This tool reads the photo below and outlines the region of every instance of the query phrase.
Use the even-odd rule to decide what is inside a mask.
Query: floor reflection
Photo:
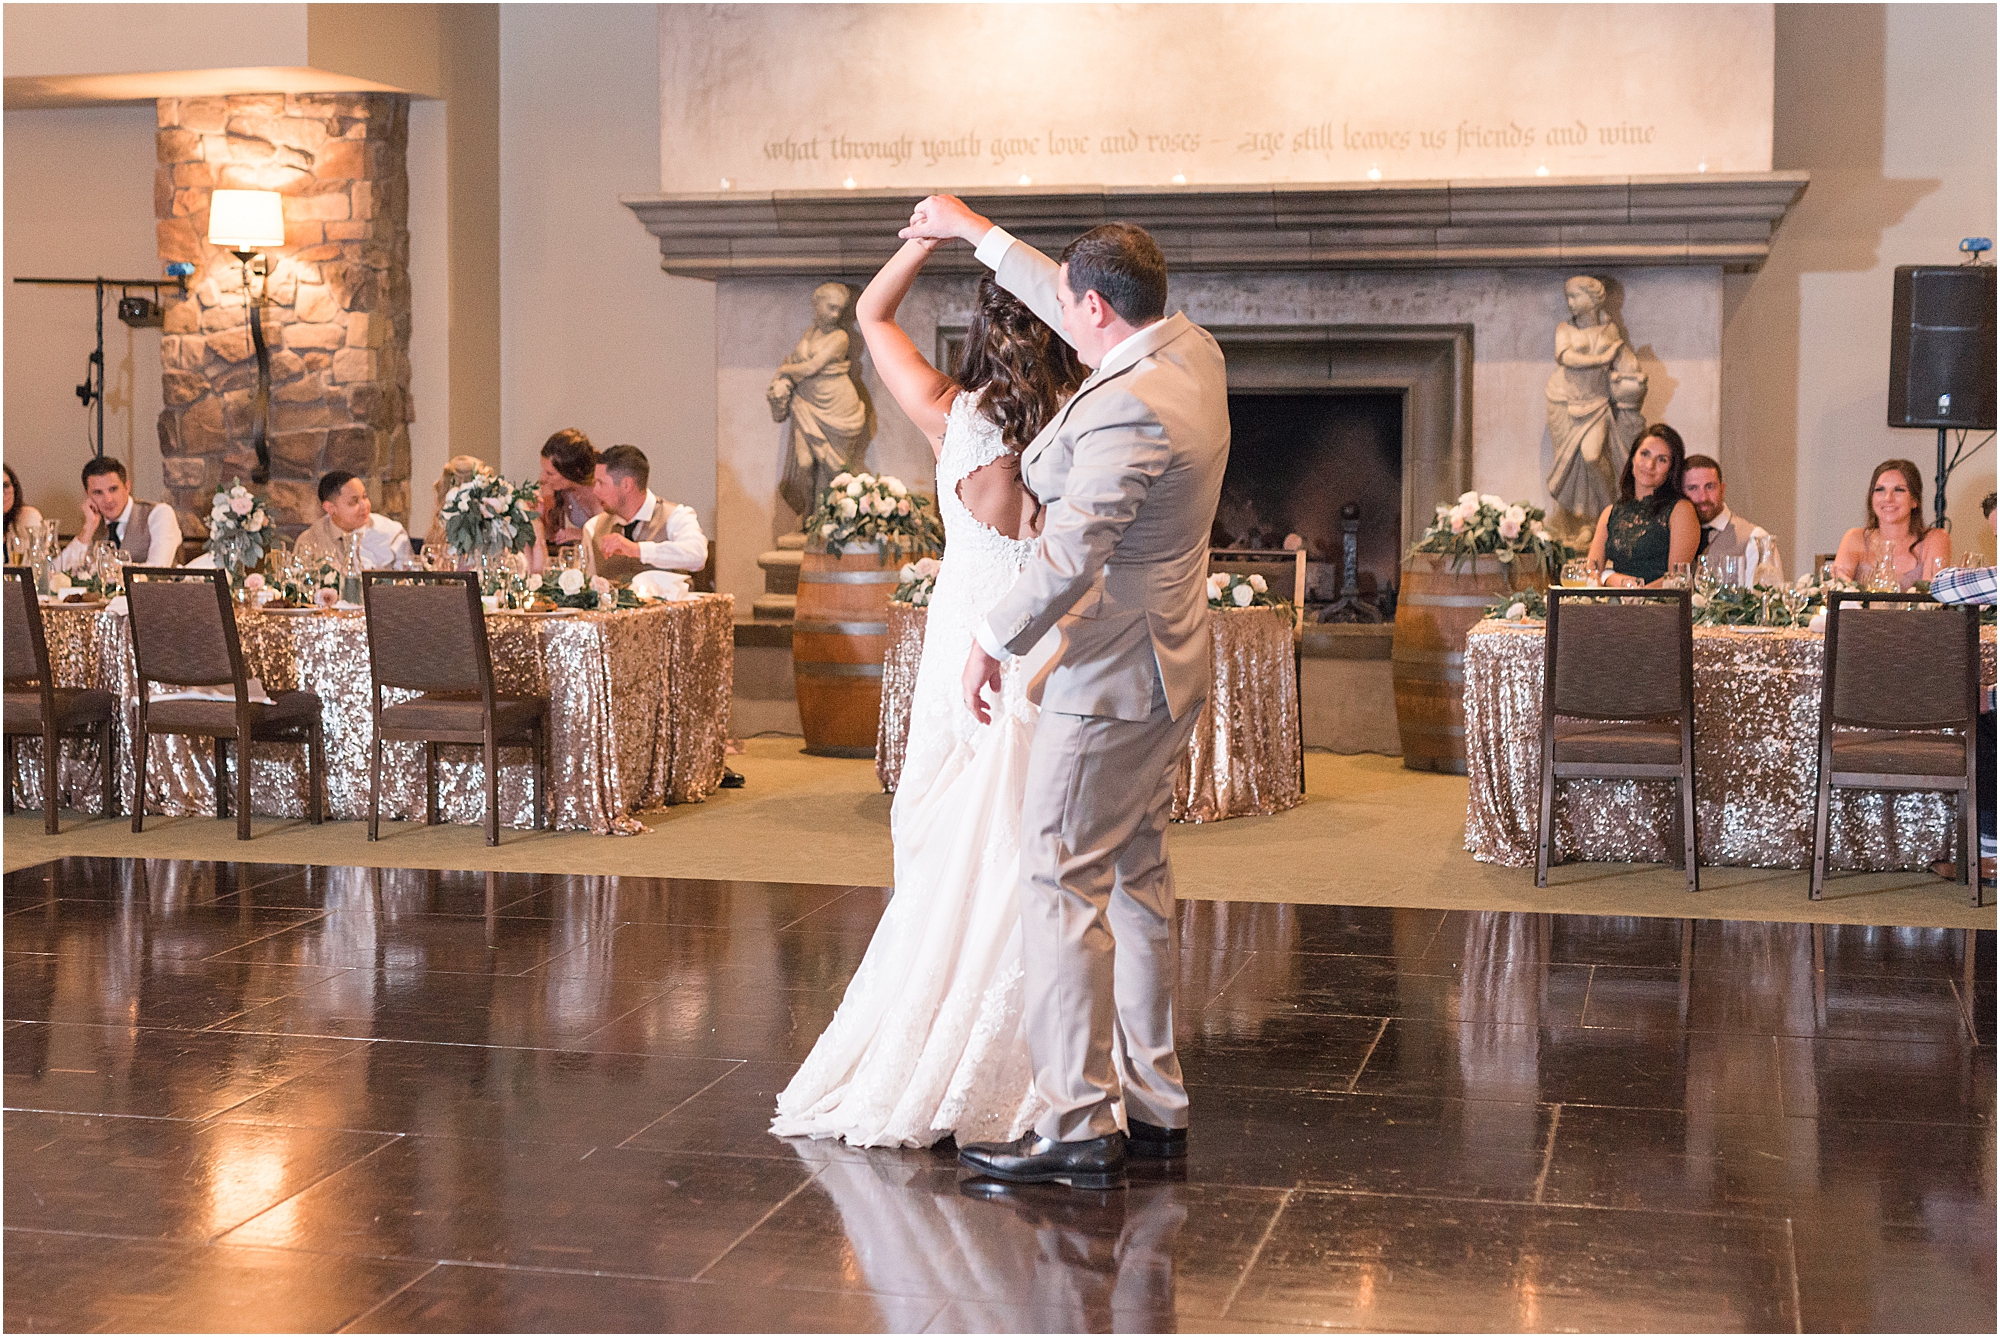
[[[967,1184],[946,1151],[877,1154],[767,1138],[771,1100],[832,1014],[886,901],[879,888],[78,859],[10,874],[5,883],[6,1321],[11,1328],[229,1326],[239,1295],[256,1294],[270,1326],[497,1327],[790,1328],[1149,1330],[1255,1324],[1449,1328],[1994,1326],[1995,1107],[1993,938],[1936,930],[1198,902],[1183,904],[1178,1031],[1192,1096],[1195,1152],[1182,1171],[1109,1196]],[[283,1259],[344,1259],[306,1277]]]

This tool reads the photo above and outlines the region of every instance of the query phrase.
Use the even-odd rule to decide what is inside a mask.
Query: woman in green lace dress
[[[1589,554],[1592,567],[1600,571],[1600,584],[1608,586],[1657,585],[1672,567],[1692,561],[1699,545],[1700,524],[1693,506],[1682,494],[1685,448],[1679,433],[1665,424],[1653,424],[1638,438],[1622,472],[1620,499],[1601,512]]]

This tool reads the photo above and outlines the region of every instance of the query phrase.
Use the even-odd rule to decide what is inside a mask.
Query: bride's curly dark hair
[[[1062,336],[1039,319],[1026,305],[1000,287],[990,274],[980,277],[975,311],[968,327],[962,361],[956,378],[963,391],[978,396],[984,413],[1001,427],[1004,442],[1016,452],[1025,449],[1085,378],[1086,371]]]

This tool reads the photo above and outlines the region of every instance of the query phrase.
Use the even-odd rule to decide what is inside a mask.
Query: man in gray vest
[[[139,500],[132,496],[126,466],[115,457],[101,456],[84,463],[81,476],[86,496],[81,530],[60,555],[57,566],[66,572],[83,566],[95,541],[110,541],[122,563],[163,567],[177,564],[182,537],[176,514],[170,505]]]
[[[698,572],[706,565],[708,543],[692,508],[665,502],[649,489],[650,465],[644,453],[632,445],[615,445],[597,456],[595,492],[604,509],[583,527],[586,570],[614,581],[628,582],[646,569]]]
[[[1697,556],[1710,558],[1731,557],[1742,559],[1745,584],[1754,578],[1765,558],[1776,556],[1774,542],[1766,530],[1731,512],[1725,501],[1726,490],[1719,463],[1711,457],[1693,453],[1685,458],[1682,490],[1695,509],[1703,531]]]

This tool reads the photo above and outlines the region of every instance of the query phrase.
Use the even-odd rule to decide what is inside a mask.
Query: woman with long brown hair
[[[1022,1018],[1017,882],[1025,774],[1038,710],[1032,687],[1054,654],[1053,643],[1006,665],[990,723],[981,724],[963,701],[959,681],[978,623],[1013,582],[1034,549],[1042,508],[1020,481],[1020,454],[1083,382],[1083,368],[1064,340],[988,277],[980,279],[956,375],[932,366],[894,318],[935,242],[911,241],[878,274],[856,303],[856,316],[879,377],[937,454],[937,490],[948,541],[930,601],[904,764],[891,812],[896,893],[832,1023],[779,1099],[775,1134],[841,1138],[862,1146],[928,1146],[951,1134],[962,1142],[1017,1138],[1039,1112]]]
[[[1865,523],[1844,534],[1832,565],[1833,573],[1844,580],[1869,583],[1869,576],[1885,586],[1892,577],[1897,588],[1907,590],[1950,563],[1950,542],[1945,530],[1928,527],[1923,520],[1924,483],[1920,467],[1905,459],[1888,459],[1877,465],[1871,477],[1865,502]]]

